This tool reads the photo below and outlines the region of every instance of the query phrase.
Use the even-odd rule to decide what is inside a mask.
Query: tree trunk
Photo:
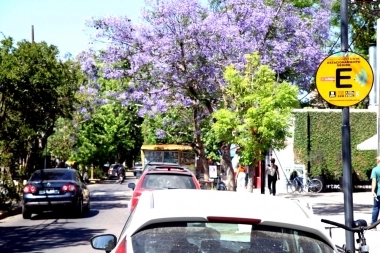
[[[253,165],[248,166],[248,178],[247,191],[251,193],[253,192],[254,185],[253,187],[254,182],[255,170],[256,165],[256,161],[254,160],[252,164]]]
[[[226,182],[226,186],[228,191],[236,191],[235,177],[230,156],[230,154],[229,145],[225,144],[223,144],[221,148],[222,154],[221,164],[222,168],[226,171],[227,178]]]
[[[194,131],[194,137],[196,145],[193,147],[196,151],[197,155],[198,155],[201,162],[204,175],[204,179],[205,181],[209,181],[209,168],[208,159],[207,161],[204,145],[202,139],[201,140],[200,129],[198,119],[198,110],[199,110],[197,105],[196,104],[193,108]],[[211,189],[211,185],[207,183],[207,189]]]

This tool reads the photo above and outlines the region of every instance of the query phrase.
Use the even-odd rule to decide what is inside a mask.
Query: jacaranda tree
[[[245,55],[257,51],[261,56],[261,64],[267,64],[275,73],[277,80],[286,78],[301,89],[308,89],[316,69],[324,56],[324,45],[329,35],[329,18],[331,6],[329,0],[320,0],[317,5],[311,1],[306,4],[299,4],[299,1],[283,0],[221,0],[216,7],[203,6],[198,0],[146,0],[146,8],[142,10],[143,23],[135,24],[127,17],[106,17],[92,20],[88,25],[96,30],[96,39],[107,42],[106,48],[97,54],[102,62],[102,72],[107,79],[130,77],[131,81],[124,93],[118,95],[127,104],[137,102],[145,106],[139,110],[141,114],[153,115],[157,112],[165,112],[168,108],[179,104],[192,109],[194,116],[194,142],[199,151],[205,173],[205,179],[208,179],[208,168],[202,136],[201,126],[202,120],[207,119],[219,105],[225,89],[225,81],[223,75],[226,66],[232,64],[239,70],[245,65]],[[89,72],[94,71],[92,59],[83,59],[83,68]]]

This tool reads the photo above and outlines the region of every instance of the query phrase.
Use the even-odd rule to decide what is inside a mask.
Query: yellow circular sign
[[[333,105],[345,107],[354,105],[360,102],[366,98],[371,90],[373,85],[374,79],[373,71],[368,61],[358,54],[350,52],[340,52],[329,56],[323,60],[318,69],[316,75],[316,86],[319,93],[325,101]]]

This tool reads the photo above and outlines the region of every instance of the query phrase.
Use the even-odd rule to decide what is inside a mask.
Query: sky
[[[15,43],[24,40],[32,41],[32,25],[34,29],[34,41],[39,42],[44,41],[48,44],[57,46],[61,57],[68,53],[75,57],[80,52],[90,47],[90,37],[85,31],[85,21],[92,17],[113,16],[127,16],[131,19],[133,23],[141,22],[140,18],[140,11],[144,4],[144,0],[0,0],[0,41],[5,37],[12,37]]]

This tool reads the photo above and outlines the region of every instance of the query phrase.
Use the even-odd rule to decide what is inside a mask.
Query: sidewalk
[[[343,224],[345,223],[344,206],[344,193],[342,192],[305,193],[307,192],[289,194],[286,192],[286,188],[281,186],[278,182],[277,196],[293,199],[296,199],[305,203],[311,204],[316,218],[319,219],[328,219]],[[353,216],[354,220],[363,219],[367,221],[367,225],[371,223],[371,218],[373,203],[373,199],[370,192],[353,192]],[[380,252],[380,225],[377,231],[366,231],[365,236],[371,252]],[[336,245],[342,246],[342,245],[346,244],[346,234],[345,230],[338,228],[331,228],[331,236]],[[261,189],[254,189],[253,193],[261,194]],[[265,194],[269,195],[269,191],[267,187],[265,189]],[[324,224],[328,227],[332,227],[330,224]],[[358,238],[356,234],[354,238]]]
[[[0,220],[14,215],[21,214],[22,208],[20,203],[13,202],[10,207],[6,210],[0,210]]]

